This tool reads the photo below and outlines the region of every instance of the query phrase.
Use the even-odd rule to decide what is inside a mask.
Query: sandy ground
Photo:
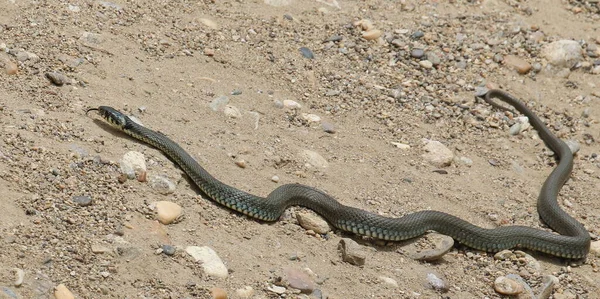
[[[17,66],[17,75],[0,74],[0,213],[0,284],[3,298],[49,298],[58,284],[64,284],[78,298],[211,298],[210,290],[217,287],[237,299],[236,290],[250,286],[254,291],[252,298],[306,298],[289,287],[283,296],[267,290],[289,268],[311,270],[325,298],[500,298],[492,285],[497,276],[519,274],[537,292],[544,274],[560,278],[553,298],[600,298],[598,258],[590,255],[585,262],[571,266],[570,261],[530,252],[542,266],[534,271],[517,262],[496,261],[492,255],[457,245],[438,263],[423,263],[407,258],[404,243],[382,245],[352,237],[370,249],[364,267],[343,262],[337,249],[340,238],[353,236],[334,230],[324,237],[310,235],[296,223],[293,210],[276,223],[262,223],[234,213],[202,197],[173,163],[158,151],[124,136],[84,113],[85,108],[107,105],[133,114],[147,126],[160,131],[181,144],[213,175],[234,187],[263,196],[281,184],[300,183],[319,188],[346,204],[393,217],[425,209],[445,211],[484,227],[512,224],[542,227],[535,208],[537,194],[555,161],[532,129],[514,137],[507,134],[514,121],[473,98],[474,88],[486,84],[500,87],[529,102],[560,137],[581,143],[572,177],[561,192],[560,204],[587,227],[594,238],[600,234],[598,147],[600,77],[583,68],[572,69],[567,78],[543,72],[523,75],[494,59],[494,55],[516,55],[530,63],[546,64],[539,53],[542,45],[555,40],[570,39],[592,44],[600,41],[600,23],[594,1],[417,1],[338,1],[339,8],[323,2],[294,0],[279,7],[259,1],[50,1],[0,0],[0,43],[6,51],[1,58],[6,68]],[[149,175],[164,175],[177,185],[173,194],[163,195],[146,183],[132,180],[119,184],[119,160],[131,149],[145,154]],[[227,279],[210,278],[182,249],[191,245],[212,247],[230,271]],[[442,173],[424,159],[423,139],[440,141],[455,153],[457,160]],[[160,200],[174,201],[184,208],[185,218],[176,224],[160,225],[147,205]],[[409,54],[418,47],[437,53],[442,61],[429,70]],[[354,22],[367,18],[385,34],[378,40],[364,40]],[[208,106],[214,98],[225,95],[242,116],[233,118]],[[304,150],[316,151],[329,162],[325,169],[307,165],[299,153]],[[68,84],[56,87],[44,74],[57,71],[68,77]],[[432,288],[426,276],[433,273],[447,284],[445,292]],[[156,254],[156,249],[165,244],[178,247],[175,255]],[[25,271],[23,285],[14,287],[14,267]],[[73,201],[74,196],[90,196],[93,205],[82,207]],[[294,100],[303,106],[297,110],[278,107],[283,100]],[[528,39],[533,32],[544,32],[544,39],[533,43]],[[318,114],[322,121],[308,122],[301,113]],[[316,59],[304,58],[299,47],[311,49]],[[91,251],[95,244],[111,249],[102,255]],[[335,134],[324,132],[322,124],[334,125]],[[382,281],[381,275],[396,280],[398,287]],[[396,148],[392,142],[411,145],[410,149]],[[245,169],[234,163],[243,158]],[[338,35],[342,41],[326,41]]]

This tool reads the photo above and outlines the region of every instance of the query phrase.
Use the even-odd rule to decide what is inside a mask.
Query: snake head
[[[101,106],[97,108],[91,108],[86,111],[86,114],[91,111],[98,111],[99,114],[112,126],[122,129],[127,125],[128,121],[128,117],[123,114],[117,110],[111,107],[107,106]]]

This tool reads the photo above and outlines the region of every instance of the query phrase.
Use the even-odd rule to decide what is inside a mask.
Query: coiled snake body
[[[491,99],[497,98],[511,105],[529,118],[530,122],[545,142],[558,156],[560,161],[543,185],[537,202],[538,212],[544,222],[560,234],[523,226],[507,226],[490,229],[481,228],[452,215],[437,211],[420,211],[397,218],[384,217],[364,210],[343,205],[330,196],[314,188],[298,184],[290,184],[279,186],[265,198],[253,195],[225,184],[211,175],[190,156],[184,149],[164,135],[137,124],[124,114],[110,107],[104,106],[87,110],[97,110],[108,123],[129,135],[158,149],[178,164],[199,188],[213,200],[234,210],[254,218],[266,221],[276,221],[289,206],[297,205],[312,209],[323,217],[336,228],[358,234],[385,240],[399,241],[417,237],[431,230],[450,236],[459,242],[475,249],[492,252],[518,247],[522,247],[565,258],[583,258],[588,254],[590,243],[590,235],[583,225],[560,208],[557,202],[558,191],[568,179],[573,166],[572,153],[566,144],[551,133],[540,119],[520,101],[500,90],[491,90],[483,97],[487,102],[499,108]]]

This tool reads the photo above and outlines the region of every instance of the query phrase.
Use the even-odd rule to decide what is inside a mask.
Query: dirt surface
[[[559,136],[581,144],[571,179],[561,191],[559,203],[587,227],[594,239],[600,234],[598,135],[600,112],[600,77],[592,71],[599,61],[593,50],[600,41],[600,22],[596,1],[392,1],[266,1],[261,0],[215,1],[52,1],[0,0],[0,63],[5,68],[0,75],[0,249],[0,298],[49,298],[57,285],[63,284],[78,298],[211,298],[211,288],[223,288],[231,298],[240,298],[236,290],[251,286],[254,298],[499,298],[493,280],[508,274],[519,274],[537,294],[546,274],[560,279],[552,298],[600,298],[599,258],[590,254],[585,262],[571,265],[571,261],[527,251],[541,264],[537,270],[525,266],[522,260],[495,261],[494,256],[457,244],[440,262],[426,263],[409,259],[405,243],[381,244],[335,230],[324,235],[312,235],[298,225],[292,208],[278,223],[262,223],[233,212],[200,195],[180,169],[159,152],[114,130],[83,110],[105,104],[135,115],[145,126],[159,130],[183,146],[214,176],[242,190],[265,196],[280,184],[299,183],[319,188],[345,204],[396,218],[423,209],[442,210],[484,227],[518,224],[544,229],[535,208],[538,191],[556,162],[532,129],[512,137],[508,132],[516,119],[472,98],[477,86],[499,87],[528,102]],[[119,160],[130,150],[145,154],[148,177],[163,175],[176,184],[174,192],[164,196],[148,183],[130,180],[120,184]],[[585,53],[580,63],[560,76],[548,69],[540,49],[550,42],[563,39],[580,41]],[[307,296],[288,286],[283,296],[268,290],[289,268],[312,272],[319,291]],[[211,278],[185,251],[186,246],[210,246],[230,269],[227,279]],[[342,261],[337,247],[341,237],[350,237],[369,248],[365,265],[359,267]],[[457,155],[451,166],[440,168],[424,160],[424,139],[440,141]],[[181,205],[185,214],[181,221],[166,226],[157,222],[149,203],[167,200]],[[368,18],[384,35],[369,41],[355,22]],[[512,54],[534,66],[527,74],[520,74],[502,60]],[[308,164],[299,152],[313,150],[329,163],[325,168]],[[227,95],[232,115],[210,109],[212,100]],[[45,76],[50,72],[59,72],[66,84],[57,87]],[[14,267],[24,271],[23,285],[14,286]],[[443,279],[443,290],[433,288],[427,274]],[[173,256],[156,251],[164,244],[177,247]],[[297,110],[281,106],[284,100],[293,100],[303,106]],[[92,204],[84,207],[76,202],[77,195],[92,198]],[[432,65],[422,62],[414,49],[423,49]],[[303,113],[316,114],[322,120],[311,123]],[[301,47],[309,48],[315,59],[304,58]],[[92,252],[93,245],[109,249],[105,253]],[[410,145],[408,149],[397,148],[392,142]],[[245,169],[234,163],[245,160]]]

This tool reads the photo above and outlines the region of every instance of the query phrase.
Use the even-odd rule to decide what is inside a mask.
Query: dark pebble
[[[302,47],[299,49],[303,56],[310,59],[314,59],[314,55],[312,51],[309,49],[305,47]]]
[[[171,256],[175,253],[176,249],[176,248],[170,245],[162,245],[162,247],[163,253],[169,256]]]
[[[415,31],[412,35],[413,38],[418,39],[423,37],[424,35],[425,34],[421,31]]]
[[[416,48],[411,51],[411,56],[415,58],[422,58],[424,55],[424,51],[425,50]]]
[[[92,204],[92,198],[88,196],[75,196],[71,199],[80,206],[84,207],[89,206]]]
[[[240,90],[233,90],[231,93],[231,95],[241,95],[242,93],[242,91]]]

